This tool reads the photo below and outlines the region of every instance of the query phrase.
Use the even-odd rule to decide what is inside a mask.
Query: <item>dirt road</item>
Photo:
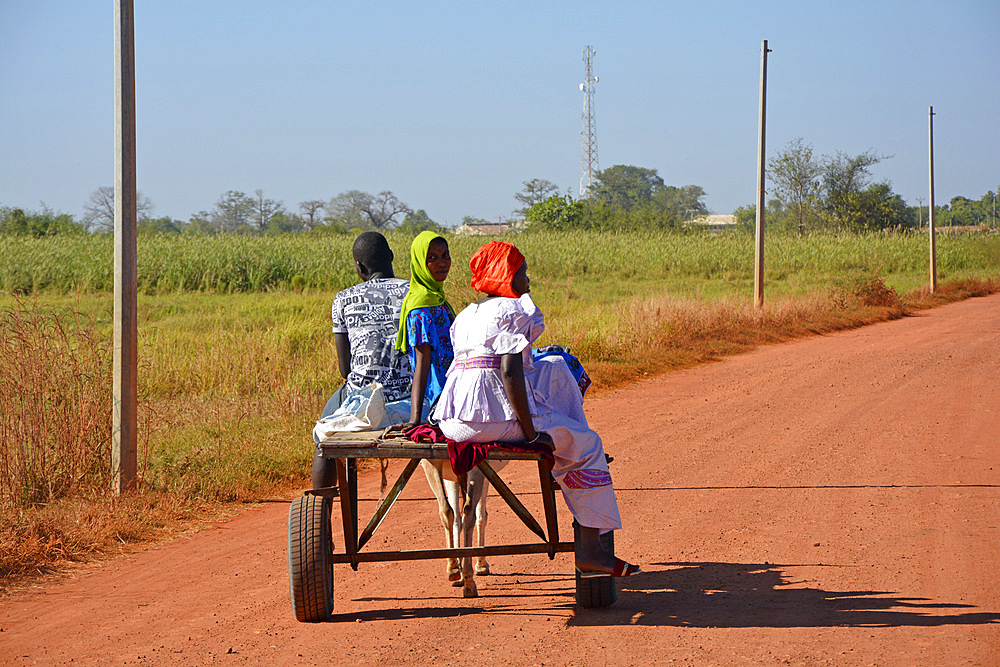
[[[667,663],[1000,664],[1000,294],[958,303],[885,324],[758,350],[720,363],[646,381],[587,402],[591,424],[604,435],[626,528],[616,536],[618,553],[643,565],[646,573],[622,582],[618,604],[600,611],[574,608],[570,555],[493,558],[494,576],[478,578],[481,598],[465,601],[446,583],[440,562],[362,564],[358,572],[337,565],[334,620],[324,624],[297,624],[288,599],[286,548],[287,499],[267,503],[193,536],[112,562],[89,573],[0,599],[0,663],[370,664],[532,664],[641,665]],[[374,539],[376,549],[438,547],[443,538],[426,484],[417,478]],[[494,540],[524,541],[531,536],[493,495],[489,531]],[[540,506],[532,464],[511,464],[503,475],[533,509]],[[378,480],[374,474],[362,479],[362,515],[372,512]]]

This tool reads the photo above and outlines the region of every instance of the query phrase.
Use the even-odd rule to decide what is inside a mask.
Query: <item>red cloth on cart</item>
[[[550,470],[554,464],[554,456],[549,447],[542,443],[512,442],[497,442],[487,443],[465,442],[456,442],[446,437],[437,426],[426,424],[421,424],[404,432],[405,437],[415,443],[424,442],[431,442],[437,444],[446,443],[452,468],[457,475],[465,474],[487,458],[490,451],[495,448],[517,453],[541,454],[545,459]]]

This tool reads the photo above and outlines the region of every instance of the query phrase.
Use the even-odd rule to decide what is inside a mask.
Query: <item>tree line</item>
[[[858,232],[872,230],[916,228],[927,224],[930,212],[920,201],[917,206],[908,205],[893,189],[888,180],[875,180],[871,170],[876,165],[892,156],[880,155],[873,149],[854,155],[838,151],[832,156],[816,155],[812,146],[800,137],[789,142],[767,165],[767,181],[770,186],[765,215],[768,227],[803,232],[815,229]],[[935,205],[935,224],[945,226],[995,226],[997,222],[995,206],[997,192],[988,191],[978,201],[962,196],[953,197],[948,205]],[[737,208],[734,214],[738,225],[748,228],[755,226],[756,206],[752,205]]]
[[[296,210],[290,210],[283,201],[269,198],[263,190],[257,189],[251,194],[229,189],[219,197],[212,208],[199,211],[185,221],[166,216],[156,217],[152,213],[154,207],[150,199],[137,192],[137,229],[138,233],[271,235],[306,232],[323,233],[343,233],[359,230],[398,228],[411,230],[415,233],[427,229],[443,229],[422,209],[413,210],[389,190],[374,195],[357,190],[346,191],[328,200],[309,200],[300,202]],[[69,214],[55,212],[43,205],[38,211],[0,205],[0,234],[28,235],[37,237],[73,233],[111,233],[114,228],[114,189],[106,186],[93,191],[84,207],[84,215],[78,220]]]
[[[679,187],[666,185],[656,169],[627,165],[615,165],[596,172],[584,198],[574,200],[570,195],[548,194],[556,190],[553,185],[547,192],[534,181],[525,181],[525,193],[545,193],[545,197],[536,201],[517,195],[518,200],[531,205],[522,211],[529,228],[533,230],[557,230],[586,229],[616,231],[632,229],[679,229],[683,223],[709,213],[703,199],[706,194],[701,186],[687,185]]]
[[[857,155],[816,156],[812,147],[800,138],[792,141],[768,163],[769,196],[766,213],[769,228],[803,232],[818,228],[845,231],[917,227],[927,223],[927,207],[909,205],[891,189],[891,182],[874,180],[871,169],[889,157],[870,150]],[[138,233],[269,235],[292,233],[325,234],[396,228],[414,233],[425,230],[445,230],[422,209],[413,209],[388,189],[376,194],[351,189],[331,198],[301,201],[294,210],[257,188],[251,195],[234,189],[222,193],[210,209],[198,211],[186,221],[153,215],[154,204],[139,192],[137,198]],[[704,188],[696,185],[668,186],[655,169],[628,165],[615,165],[596,173],[585,197],[576,199],[547,179],[533,178],[522,182],[523,188],[513,197],[520,206],[500,222],[512,222],[532,231],[585,229],[609,231],[682,229],[690,221],[707,214]],[[0,233],[38,237],[74,233],[110,233],[114,226],[114,190],[102,186],[90,194],[81,219],[42,206],[38,211],[0,205]],[[957,195],[947,204],[934,207],[937,225],[997,225],[996,192],[990,191],[977,200]],[[737,208],[733,215],[738,225],[752,230],[755,220],[754,205]],[[488,223],[483,218],[464,216],[462,224]]]

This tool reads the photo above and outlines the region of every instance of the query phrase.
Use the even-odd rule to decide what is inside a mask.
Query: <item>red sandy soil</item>
[[[467,601],[447,583],[440,560],[336,566],[335,613],[330,623],[296,623],[289,603],[286,548],[288,499],[274,499],[203,531],[0,600],[0,663],[368,664],[509,664],[640,665],[665,663],[1000,664],[1000,294],[953,304],[888,323],[769,347],[711,365],[647,380],[587,402],[591,424],[605,439],[625,526],[616,536],[617,553],[643,565],[644,574],[621,580],[619,602],[607,609],[575,608],[570,554],[493,557],[494,575],[477,578],[481,597]],[[444,546],[430,491],[418,475],[373,539],[372,549],[395,549]],[[493,493],[489,537],[493,543],[531,541],[531,535]],[[531,509],[541,508],[534,463],[511,463],[502,474]],[[378,474],[362,477],[362,516],[371,514],[378,491]],[[569,535],[569,515],[560,505],[562,531]]]

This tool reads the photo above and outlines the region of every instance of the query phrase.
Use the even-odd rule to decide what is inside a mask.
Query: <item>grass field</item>
[[[140,443],[142,493],[118,501],[109,498],[111,243],[107,236],[33,240],[0,238],[0,330],[0,522],[0,583],[43,566],[156,535],[218,502],[253,501],[294,485],[305,485],[311,450],[310,428],[325,399],[340,384],[329,321],[329,306],[335,292],[355,282],[349,258],[351,237],[139,238]],[[1000,284],[1000,237],[983,235],[939,237],[938,267],[943,287],[933,299],[920,289],[927,279],[926,237],[910,235],[772,237],[768,243],[767,307],[760,313],[751,308],[753,240],[746,235],[567,234],[512,236],[528,258],[534,298],[546,314],[547,329],[540,344],[559,342],[569,345],[595,378],[595,392],[643,376],[712,359],[760,344],[895,317],[907,310],[997,289]],[[457,309],[472,300],[467,260],[482,239],[452,238],[454,265],[446,290]],[[409,237],[390,235],[399,274],[406,277]]]
[[[739,233],[719,234],[554,232],[543,234],[520,234],[512,237],[528,258],[537,283],[586,287],[593,280],[613,289],[610,298],[648,286],[679,296],[743,293],[752,279],[753,237]],[[289,235],[272,237],[140,235],[138,245],[138,282],[140,293],[149,295],[177,292],[263,292],[299,287],[336,292],[356,280],[349,260],[352,237],[345,235]],[[861,235],[773,235],[768,239],[766,277],[780,294],[796,294],[823,286],[832,277],[856,273],[882,275],[896,290],[909,291],[926,281],[927,239],[921,234],[877,234]],[[40,291],[64,293],[110,292],[113,283],[112,240],[108,234],[44,238],[0,237],[0,293],[32,293]],[[938,240],[938,264],[943,279],[960,278],[995,267],[1000,261],[997,235],[940,235]],[[466,261],[482,240],[471,237],[451,238],[452,253],[456,260],[453,284],[467,284],[469,276]],[[389,239],[397,258],[397,272],[405,277],[410,236],[390,232]]]

